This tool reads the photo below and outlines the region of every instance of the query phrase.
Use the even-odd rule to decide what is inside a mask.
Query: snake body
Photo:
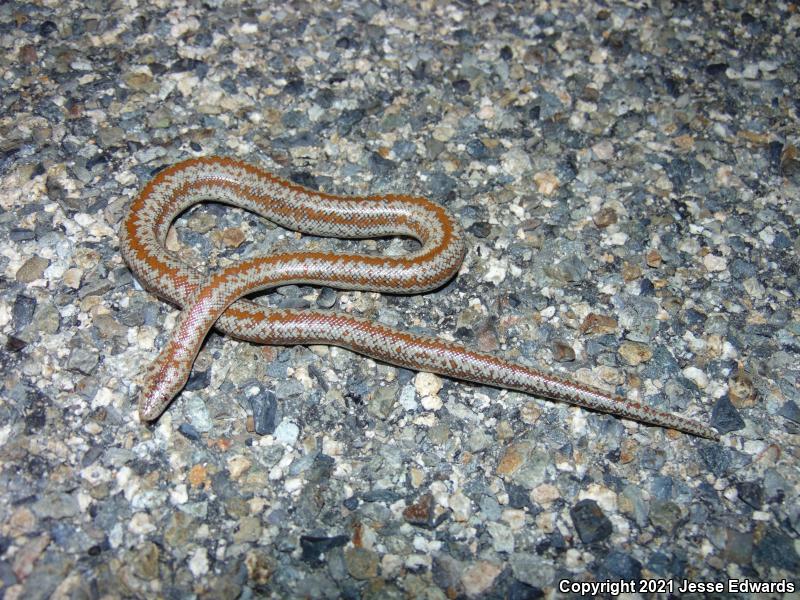
[[[239,339],[271,345],[322,344],[337,345],[390,364],[558,400],[590,409],[711,439],[719,439],[715,431],[694,420],[654,408],[456,343],[400,330],[342,312],[267,308],[243,298],[247,294],[281,285],[294,284],[324,285],[337,288],[408,294],[419,293],[440,287],[457,273],[465,254],[464,234],[455,217],[444,208],[424,198],[401,195],[354,197],[325,194],[281,179],[257,167],[230,158],[210,157],[187,160],[158,172],[131,205],[121,227],[120,247],[124,258],[144,288],[183,308],[169,340],[148,371],[139,399],[139,415],[144,422],[157,419],[186,382],[202,342],[212,327]],[[168,231],[175,218],[190,206],[210,199],[250,210],[283,227],[313,235],[343,238],[370,238],[400,235],[415,238],[422,246],[402,258],[331,252],[292,252],[249,258],[208,276],[188,266],[164,246]]]

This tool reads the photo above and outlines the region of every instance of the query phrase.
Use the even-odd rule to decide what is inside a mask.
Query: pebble
[[[324,562],[326,553],[327,553],[335,548],[345,546],[348,541],[348,536],[341,536],[327,537],[301,536],[300,543],[302,550],[302,559],[314,566],[321,566]]]
[[[260,539],[262,532],[262,527],[259,518],[254,516],[244,516],[239,519],[233,538],[234,542],[239,544],[252,543],[257,541]]]
[[[522,149],[517,147],[509,150],[502,155],[501,160],[501,164],[504,171],[513,177],[520,177],[531,169],[531,160],[527,153]]]
[[[12,567],[14,575],[18,579],[25,579],[31,574],[36,563],[49,545],[51,541],[50,535],[46,533],[28,540],[17,552],[14,557]]]
[[[534,554],[530,553],[517,552],[509,561],[513,575],[518,581],[529,586],[535,586],[544,580],[550,581],[555,574],[555,570],[552,564],[548,561]],[[535,594],[531,597],[538,597]]]
[[[668,533],[672,533],[682,517],[682,513],[680,508],[676,503],[669,501],[655,499],[651,502],[649,516],[650,522],[656,527],[661,529]]]
[[[457,493],[450,496],[448,500],[448,506],[453,512],[453,520],[460,522],[467,522],[472,514],[472,507],[471,500],[462,493]]]
[[[37,256],[33,256],[25,261],[16,272],[15,278],[17,282],[25,284],[31,283],[43,278],[45,270],[50,266],[50,260]]]
[[[248,386],[245,391],[245,395],[252,411],[254,432],[260,435],[267,435],[273,433],[277,425],[276,421],[277,411],[277,402],[275,393],[271,390],[265,389],[258,385]]]
[[[778,530],[769,527],[762,535],[755,548],[753,554],[754,561],[758,564],[777,567],[791,573],[796,573],[800,568],[800,556],[796,550],[794,542],[791,537]]]
[[[531,449],[529,443],[521,442],[523,443],[512,444],[503,454],[497,467],[497,473],[501,475],[510,475],[517,471],[524,463]]]
[[[200,440],[200,433],[192,424],[188,423],[183,423],[179,426],[178,430],[183,436],[190,440],[195,441]]]
[[[606,161],[612,159],[614,156],[614,147],[612,143],[608,140],[604,140],[592,146],[592,151],[596,158],[601,161]]]
[[[636,559],[629,554],[618,550],[612,550],[606,556],[598,570],[598,580],[627,581],[640,581],[642,572],[642,564]]]
[[[599,211],[593,215],[593,223],[599,228],[606,228],[618,222],[618,216],[615,210],[607,207]]]
[[[646,262],[648,267],[655,268],[659,268],[662,264],[663,258],[657,249],[652,249],[646,253]]]
[[[727,262],[723,257],[712,254],[706,254],[703,259],[703,263],[706,269],[710,272],[721,272],[727,270]]]
[[[711,424],[720,434],[724,434],[745,428],[745,423],[728,396],[724,396],[716,401],[712,409]]]
[[[575,504],[570,510],[570,514],[574,526],[581,540],[585,544],[591,544],[605,539],[609,537],[613,530],[611,522],[604,514],[596,502],[590,499],[584,499]]]
[[[736,563],[742,565],[746,565],[750,563],[752,559],[753,543],[752,534],[740,532],[730,528],[727,532],[727,538],[725,547],[722,555],[727,561]]]
[[[74,268],[66,270],[62,276],[62,282],[67,286],[71,288],[76,290],[80,288],[84,272],[82,269]]]
[[[501,552],[509,554],[514,552],[515,545],[514,542],[514,535],[510,528],[500,523],[487,523],[487,529],[492,539],[492,546],[495,552]]]
[[[730,453],[727,449],[717,446],[707,446],[700,449],[700,455],[705,465],[710,472],[719,477],[724,476],[727,472],[732,461]]]
[[[187,418],[195,429],[202,433],[206,433],[212,430],[213,426],[213,422],[206,403],[198,396],[192,395],[187,398],[184,404],[184,411]]]
[[[421,400],[421,404],[424,409],[428,411],[437,411],[441,409],[443,405],[441,398],[437,396],[423,396]]]
[[[381,419],[385,419],[389,417],[394,409],[397,396],[397,383],[385,386],[381,386],[369,395],[367,402],[367,411],[372,415]]]
[[[701,389],[705,389],[708,385],[709,381],[707,376],[704,371],[696,367],[686,367],[683,371],[684,376],[688,379],[694,383]]]
[[[263,586],[269,583],[275,571],[275,565],[271,557],[259,550],[254,549],[247,552],[244,562],[247,572],[248,580],[257,585]]]
[[[475,160],[482,160],[488,158],[489,154],[489,150],[485,144],[479,139],[474,139],[467,143],[466,148],[467,153]]]
[[[414,377],[414,385],[417,392],[421,397],[432,396],[437,395],[442,388],[443,383],[440,377],[432,373],[420,372]]]
[[[37,302],[35,298],[23,295],[19,295],[15,298],[12,310],[12,315],[14,326],[16,331],[21,331],[27,327],[33,320],[35,310],[37,306]]]
[[[114,148],[121,145],[125,138],[125,132],[121,127],[115,126],[106,126],[100,128],[98,132],[98,140],[102,148]]]
[[[475,453],[479,452],[489,447],[492,442],[492,438],[487,433],[481,429],[473,429],[470,433],[467,442],[467,447],[470,452]]]
[[[207,550],[204,548],[199,548],[194,551],[188,563],[189,569],[195,577],[201,577],[205,575],[209,572],[209,563]]]
[[[71,350],[66,362],[66,365],[68,369],[87,375],[91,374],[96,367],[99,361],[99,357],[97,353],[86,348],[80,347]]]
[[[465,595],[469,598],[478,598],[491,587],[495,580],[502,571],[502,567],[496,564],[486,561],[478,561],[465,569],[461,577],[460,582],[463,587]]]
[[[738,408],[748,408],[753,407],[756,403],[757,397],[753,383],[750,377],[742,369],[738,369],[735,376],[728,379],[728,396],[731,403]]]
[[[541,484],[533,489],[531,493],[531,498],[537,503],[544,506],[548,506],[560,498],[561,494],[556,486],[549,484]]]
[[[41,518],[62,519],[67,519],[76,516],[80,511],[76,497],[73,495],[65,493],[56,493],[54,494],[48,494],[33,504],[33,510],[37,517]]]
[[[550,196],[559,188],[560,182],[554,173],[548,172],[538,172],[533,175],[533,180],[539,193],[545,196]]]
[[[800,408],[795,402],[790,400],[783,405],[779,411],[778,414],[785,418],[794,422],[795,423],[800,424]]]
[[[486,265],[485,268],[484,280],[497,285],[501,284],[506,278],[508,271],[507,262],[494,259],[490,259]]]
[[[621,344],[619,350],[619,354],[628,365],[636,366],[650,360],[653,355],[652,350],[645,344],[634,342],[626,341]]]
[[[791,144],[786,144],[783,149],[780,156],[780,170],[782,174],[793,179],[796,182],[800,176],[800,152],[796,146]]]
[[[614,333],[618,326],[617,320],[610,316],[591,313],[584,319],[580,329],[585,333],[592,335]]]
[[[347,548],[344,553],[345,561],[348,573],[354,578],[358,580],[362,580],[374,578],[378,575],[378,570],[379,560],[377,554],[364,548]]]
[[[249,470],[252,465],[252,461],[244,456],[240,455],[228,458],[227,461],[228,470],[232,479],[235,480],[239,479],[243,474]]]
[[[139,535],[145,535],[153,532],[157,529],[153,524],[150,515],[141,512],[133,515],[129,521],[127,527],[130,532]]]
[[[274,435],[277,442],[289,446],[293,446],[297,440],[300,432],[299,427],[291,421],[284,420],[274,429]]]
[[[406,507],[402,513],[405,520],[412,525],[426,529],[433,530],[446,520],[449,514],[449,512],[435,502],[432,494],[424,494],[413,503]]]
[[[559,340],[553,341],[553,349],[554,359],[559,362],[571,362],[576,359],[575,350],[569,345]]]
[[[158,563],[160,555],[160,550],[157,545],[151,542],[146,542],[131,553],[131,565],[133,573],[139,578],[146,581],[150,581],[158,578]]]
[[[221,240],[224,245],[230,248],[238,248],[246,239],[244,232],[239,228],[227,228],[222,233]]]
[[[627,485],[617,497],[618,507],[621,512],[628,515],[633,518],[637,525],[641,528],[647,524],[649,512],[649,506],[645,501],[641,489],[634,485]]]
[[[757,510],[761,509],[764,498],[764,492],[763,487],[756,482],[738,482],[736,487],[738,498],[753,508]]]
[[[337,295],[336,291],[331,288],[323,287],[321,291],[316,300],[316,305],[320,308],[328,309],[333,307],[337,299]]]

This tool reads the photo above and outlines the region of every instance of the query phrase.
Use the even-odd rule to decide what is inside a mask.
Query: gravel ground
[[[0,365],[0,598],[533,598],[558,595],[568,583],[649,580],[654,587],[720,581],[732,597],[734,581],[799,583],[800,284],[798,280],[800,155],[800,9],[796,3],[756,1],[553,3],[453,2],[298,2],[275,9],[267,4],[48,0],[0,3]],[[139,379],[174,322],[176,310],[141,288],[120,258],[117,230],[127,205],[154,172],[183,158],[212,154],[243,158],[310,187],[345,193],[403,192],[424,194],[450,207],[468,231],[469,253],[459,276],[442,290],[415,298],[289,286],[262,298],[274,306],[335,308],[501,353],[710,423],[724,434],[719,444],[527,396],[393,368],[338,348],[262,348],[211,334],[188,386],[153,427],[139,423],[135,403]],[[222,265],[275,248],[328,247],[329,242],[296,236],[239,210],[206,204],[180,217],[170,244],[190,262]],[[330,247],[397,253],[408,246],[396,241],[330,243]]]

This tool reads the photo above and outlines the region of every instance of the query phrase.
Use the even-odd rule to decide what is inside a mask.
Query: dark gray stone
[[[604,540],[610,536],[613,530],[611,522],[604,514],[595,501],[590,499],[584,499],[575,504],[570,510],[570,514],[574,525],[583,543],[588,544]]]
[[[745,428],[745,423],[735,407],[731,402],[727,394],[718,399],[715,403],[712,409],[711,424],[720,434],[724,434]]]
[[[15,330],[19,332],[32,322],[34,313],[37,305],[37,301],[31,297],[23,295],[18,295],[15,300],[12,310],[12,314]]]
[[[793,538],[778,530],[769,527],[756,546],[753,555],[755,562],[760,563],[766,566],[780,568],[795,574],[800,570],[800,558],[794,548],[794,543]]]
[[[277,423],[277,401],[275,393],[271,390],[256,386],[257,391],[253,393],[248,393],[247,399],[250,405],[254,421],[255,432],[259,435],[265,435],[274,433]]]
[[[736,487],[739,499],[753,508],[753,509],[760,510],[764,501],[764,491],[762,485],[755,481],[737,482]]]
[[[778,412],[779,415],[796,423],[800,424],[800,408],[795,402],[790,400],[783,404],[783,405]]]
[[[350,537],[343,535],[329,537],[305,536],[300,536],[300,544],[302,552],[301,559],[315,567],[321,566],[325,561],[325,554],[333,548],[345,546],[349,541]]]

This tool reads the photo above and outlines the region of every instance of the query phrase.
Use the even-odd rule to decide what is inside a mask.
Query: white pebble
[[[401,574],[401,570],[403,566],[403,559],[399,556],[395,554],[385,554],[381,559],[381,574],[384,578],[389,579],[399,576]]]
[[[133,515],[128,524],[128,530],[135,534],[144,535],[154,532],[156,528],[152,522],[150,515],[144,512],[140,512]]]
[[[504,171],[510,175],[517,177],[528,171],[531,167],[530,156],[521,148],[517,147],[511,149],[503,154],[501,158],[501,164]]]
[[[438,396],[423,396],[421,400],[421,404],[425,410],[432,411],[437,411],[441,409],[443,405],[441,398]]]
[[[507,262],[493,258],[489,258],[486,271],[484,275],[484,280],[495,284],[496,285],[500,284],[505,279],[507,272]]]
[[[470,499],[461,492],[449,496],[448,503],[453,512],[453,519],[458,522],[463,522],[468,520],[472,513],[472,507]]]
[[[726,270],[727,266],[727,262],[723,257],[712,254],[707,254],[703,259],[704,265],[709,272],[718,272]]]
[[[237,455],[227,459],[227,465],[229,473],[234,480],[238,479],[239,477],[249,469],[252,463],[248,458],[242,455]]]
[[[609,160],[614,157],[614,147],[612,143],[607,140],[599,142],[592,147],[592,153],[596,156],[598,160],[604,161]]]
[[[173,505],[180,505],[185,504],[188,500],[188,490],[186,484],[177,484],[174,489],[170,491],[170,500]]]
[[[294,423],[284,419],[276,428],[274,432],[274,436],[277,441],[283,444],[291,446],[295,443],[299,435],[299,427]]]
[[[553,485],[544,483],[533,489],[531,495],[532,499],[537,503],[541,505],[549,505],[560,497],[560,491]]]
[[[691,366],[684,369],[683,372],[684,376],[691,381],[701,389],[705,389],[708,385],[708,379],[705,373],[696,367]]]
[[[434,374],[425,372],[420,372],[415,376],[414,383],[415,389],[419,395],[423,397],[436,395],[441,389],[443,385],[441,378]]]
[[[629,237],[626,233],[619,231],[612,234],[609,238],[610,243],[615,246],[621,246],[625,245],[628,241]]]
[[[303,479],[300,477],[293,477],[286,480],[284,486],[285,491],[289,493],[293,493],[303,488]]]
[[[191,572],[195,577],[199,577],[208,573],[209,565],[207,551],[204,547],[198,547],[195,551],[189,561],[188,565]]]

